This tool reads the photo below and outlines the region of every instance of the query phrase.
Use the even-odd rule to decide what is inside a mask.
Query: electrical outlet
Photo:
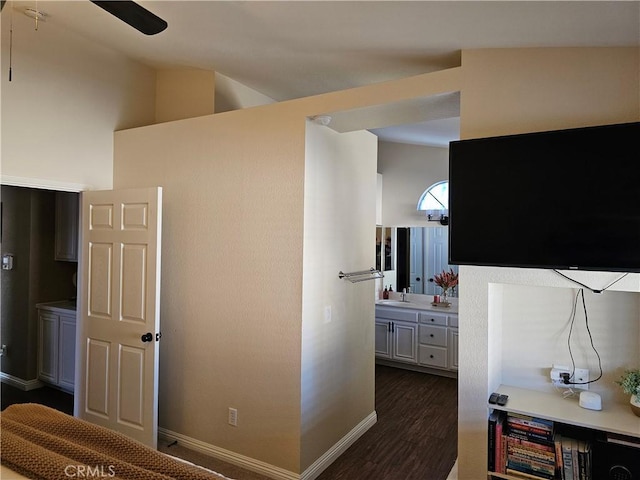
[[[570,388],[586,390],[588,389],[589,375],[589,369],[575,368],[573,372],[573,376],[571,376],[572,371],[569,367],[554,365],[550,372],[550,377],[553,384],[557,387],[566,388]],[[563,377],[569,376],[569,383],[565,383]]]
[[[233,426],[237,426],[238,412],[236,408],[233,408],[229,407],[228,412],[228,423]]]
[[[3,356],[7,355],[7,345],[2,344],[0,348],[0,357]]]
[[[589,382],[589,370],[582,368],[576,368],[574,374],[573,379],[570,380],[575,383],[572,387],[579,389],[588,390],[589,384],[586,382]]]
[[[570,375],[571,373],[570,368],[564,366],[554,365],[550,373],[551,382],[555,385],[553,386],[567,388],[570,386],[565,384],[563,378],[563,374]]]

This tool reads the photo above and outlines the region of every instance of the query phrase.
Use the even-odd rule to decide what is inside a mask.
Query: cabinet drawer
[[[453,327],[458,328],[458,315],[451,315],[448,320],[449,322],[449,326]]]
[[[401,308],[387,307],[388,308],[376,306],[375,311],[375,315],[376,319],[386,319],[404,321],[415,323],[417,324],[418,312],[414,310],[409,310]]]
[[[419,362],[420,364],[434,367],[445,368],[447,367],[447,349],[442,347],[419,345]]]
[[[445,347],[447,344],[447,330],[445,327],[428,325],[419,325],[419,340],[420,344],[425,344]]]
[[[419,315],[419,319],[420,323],[445,326],[447,325],[447,315],[438,313],[428,312],[421,312]]]

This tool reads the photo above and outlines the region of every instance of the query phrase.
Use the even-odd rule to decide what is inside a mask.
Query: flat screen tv
[[[455,141],[451,142],[449,157],[449,263],[460,265],[502,266],[537,268],[589,270],[623,272],[640,272],[640,122]]]

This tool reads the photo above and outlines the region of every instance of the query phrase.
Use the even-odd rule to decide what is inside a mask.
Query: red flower
[[[443,270],[441,274],[434,275],[434,280],[435,284],[442,288],[446,291],[447,290],[454,287],[458,285],[458,274],[453,271],[451,268],[449,272]]]

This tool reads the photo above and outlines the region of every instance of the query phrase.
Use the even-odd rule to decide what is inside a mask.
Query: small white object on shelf
[[[579,406],[586,409],[595,410],[602,410],[602,402],[601,397],[597,393],[584,391],[580,393],[579,400]]]

